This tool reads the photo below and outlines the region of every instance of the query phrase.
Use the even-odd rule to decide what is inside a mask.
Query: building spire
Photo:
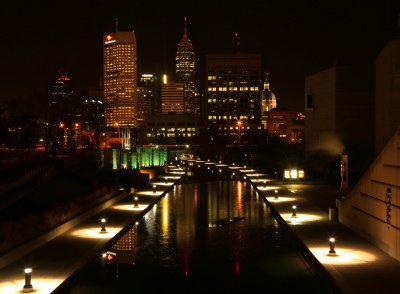
[[[187,18],[185,15],[184,20],[184,36],[187,36]]]
[[[234,52],[237,53],[239,52],[240,42],[240,36],[238,32],[235,32],[233,38],[233,40]]]

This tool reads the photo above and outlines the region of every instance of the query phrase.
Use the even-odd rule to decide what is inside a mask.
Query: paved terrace
[[[239,169],[241,177],[245,177],[260,193],[268,202],[271,209],[287,224],[297,237],[316,258],[336,282],[339,289],[344,293],[398,293],[399,289],[398,281],[400,276],[400,262],[389,255],[336,220],[335,200],[339,193],[338,188],[324,186],[316,184],[299,183],[293,184],[269,179],[256,171],[243,168]],[[331,246],[330,238],[335,238]],[[335,252],[330,254],[331,249]]]
[[[230,174],[232,178],[249,181],[255,189],[259,190],[259,195],[267,200],[272,211],[286,224],[333,278],[343,293],[360,293],[397,292],[398,288],[397,281],[400,276],[400,262],[391,257],[329,216],[329,208],[334,206],[338,191],[334,188],[304,183],[292,184],[270,179],[266,175],[245,167],[201,161],[189,161],[188,165],[204,166],[217,172]],[[156,190],[138,191],[139,203],[138,208],[134,207],[131,195],[124,193],[83,216],[64,225],[43,237],[0,257],[0,293],[21,293],[25,282],[23,270],[26,266],[32,267],[32,283],[35,293],[50,293],[74,272],[112,244],[124,233],[124,229],[147,212],[160,198],[164,196],[184,174],[179,167],[170,167],[167,177],[155,182]],[[101,233],[100,218],[107,218],[106,233]],[[332,236],[336,239],[331,248],[329,240]],[[293,205],[296,205],[296,217],[293,217]],[[334,249],[335,254],[329,254],[330,249]]]
[[[138,198],[137,208],[134,202],[133,196],[123,191],[110,200],[61,226],[45,235],[26,244],[0,257],[0,294],[22,293],[25,283],[24,268],[32,268],[31,281],[34,293],[51,293],[76,271],[94,258],[98,254],[107,250],[117,240],[139,219],[162,197],[170,191],[181,178],[184,173],[181,169],[171,166],[168,173],[162,177],[152,182],[153,186],[152,190],[142,190],[135,193]],[[105,232],[101,232],[102,227],[101,218],[106,219]]]

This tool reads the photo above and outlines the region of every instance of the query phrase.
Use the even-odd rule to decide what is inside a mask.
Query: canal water
[[[128,232],[109,249],[107,254],[94,260],[75,274],[63,288],[55,293],[116,293],[159,290],[170,291],[184,290],[190,292],[196,292],[202,290],[228,290],[239,294],[251,290],[263,290],[268,292],[293,293],[335,293],[334,287],[315,262],[299,244],[285,225],[279,223],[263,200],[249,183],[238,181],[215,181],[201,183],[179,184],[164,197],[135,224],[134,223]]]

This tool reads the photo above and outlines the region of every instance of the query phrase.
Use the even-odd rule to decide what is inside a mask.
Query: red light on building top
[[[107,41],[109,41],[113,38],[112,37],[111,35],[107,35],[106,39],[107,37]]]

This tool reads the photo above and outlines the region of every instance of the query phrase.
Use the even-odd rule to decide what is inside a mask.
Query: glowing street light
[[[296,218],[297,217],[296,210],[297,209],[296,205],[292,205],[292,218]]]
[[[278,190],[275,190],[274,192],[275,194],[274,199],[277,200],[278,200]]]
[[[153,185],[153,193],[156,193],[156,185]]]
[[[105,233],[106,231],[106,220],[107,219],[103,218],[101,220],[101,233]]]
[[[138,206],[138,198],[136,195],[134,198],[134,207],[137,208]]]
[[[241,131],[242,121],[240,120],[237,121],[238,131],[238,143],[240,146],[241,142]]]
[[[31,283],[31,277],[32,269],[30,268],[25,268],[24,273],[25,271],[25,285],[23,287],[23,292],[27,293],[28,292],[33,292],[33,287]]]
[[[118,122],[116,122],[115,125],[117,127],[118,139],[119,140],[121,140],[121,150],[122,148],[122,139],[120,133],[120,127]]]
[[[336,255],[335,248],[334,242],[335,244],[335,238],[331,237],[329,240],[330,247],[329,254],[330,255],[334,256]]]

